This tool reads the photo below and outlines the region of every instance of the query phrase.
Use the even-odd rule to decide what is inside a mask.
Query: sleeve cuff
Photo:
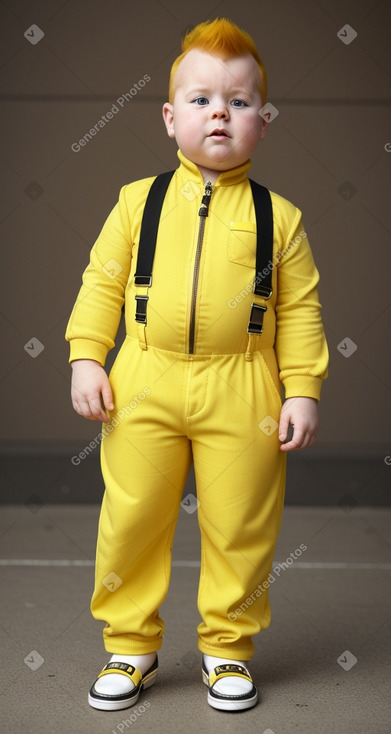
[[[319,401],[320,399],[322,385],[323,381],[322,378],[316,377],[309,375],[295,375],[293,376],[289,376],[282,380],[285,390],[285,399],[293,397],[308,397],[313,398]]]
[[[105,344],[87,339],[76,339],[78,338],[70,340],[70,352],[69,363],[79,359],[89,359],[97,361],[104,367],[109,349]]]

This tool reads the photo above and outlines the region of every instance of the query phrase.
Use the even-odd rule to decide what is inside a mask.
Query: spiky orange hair
[[[169,103],[173,103],[175,92],[175,77],[179,64],[189,51],[196,48],[223,58],[231,58],[249,54],[253,56],[257,63],[260,70],[259,89],[263,106],[265,104],[267,95],[267,80],[265,68],[258,54],[256,46],[251,36],[227,18],[216,18],[215,20],[202,22],[186,33],[181,46],[182,52],[175,60],[171,68],[169,86]]]

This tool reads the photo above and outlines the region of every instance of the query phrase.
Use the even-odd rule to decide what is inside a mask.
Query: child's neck
[[[199,166],[198,167],[203,177],[204,184],[210,181],[212,185],[216,182],[221,172],[221,171],[206,168]]]

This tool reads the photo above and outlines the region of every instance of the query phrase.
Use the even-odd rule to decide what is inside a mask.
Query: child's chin
[[[210,160],[212,165],[217,167],[221,170],[230,169],[228,168],[234,167],[235,164],[231,163],[229,155],[227,152],[219,151],[219,153],[213,155]]]

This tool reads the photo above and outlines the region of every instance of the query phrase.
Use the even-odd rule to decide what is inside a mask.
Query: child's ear
[[[174,126],[174,122],[173,107],[170,103],[166,102],[163,106],[162,111],[164,122],[165,123],[168,135],[171,139],[175,137]]]
[[[269,126],[270,122],[270,120],[265,119],[261,118],[262,121],[259,139],[262,140],[265,138],[267,130]],[[271,114],[269,113],[265,113],[265,118],[269,115]]]

